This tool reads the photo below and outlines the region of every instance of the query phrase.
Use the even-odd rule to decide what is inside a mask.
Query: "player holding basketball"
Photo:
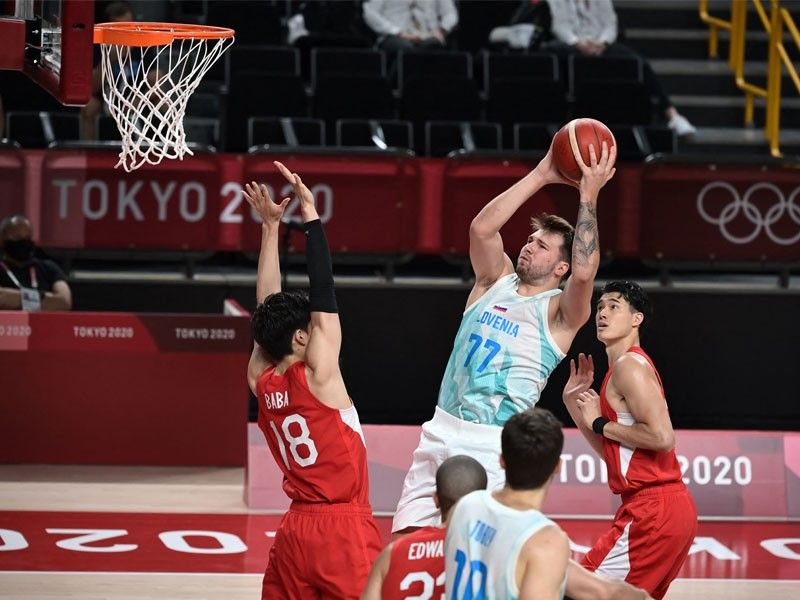
[[[473,491],[485,489],[487,484],[486,470],[474,459],[460,454],[445,460],[436,472],[436,492],[433,500],[442,513],[442,525],[425,527],[401,538],[388,545],[380,554],[373,567],[361,600],[402,600],[408,597],[441,598],[444,592],[444,542],[448,515],[454,504],[463,496]]]
[[[560,422],[547,409],[533,408],[512,416],[503,427],[501,464],[505,470],[505,484],[502,490],[473,492],[464,497],[453,510],[445,542],[446,584],[446,597],[455,600],[470,598],[498,598],[519,599],[562,598],[564,593],[577,600],[617,599],[621,600],[648,599],[645,592],[622,582],[613,582],[588,572],[570,559],[569,540],[560,527],[540,512],[552,479],[558,471],[564,438]]]
[[[597,305],[596,321],[598,338],[606,347],[609,365],[599,395],[590,388],[594,377],[593,361],[582,354],[578,356],[578,366],[571,360],[570,377],[562,393],[565,405],[584,436],[607,464],[609,488],[623,498],[610,530],[598,540],[582,561],[588,569],[646,588],[655,598],[662,598],[687,557],[697,529],[697,512],[691,495],[682,480],[681,470],[676,456],[674,434],[660,377],[651,359],[640,346],[640,330],[650,315],[650,303],[646,294],[638,284],[630,282],[610,282],[604,288]]]
[[[589,319],[594,278],[600,261],[597,219],[597,200],[600,190],[615,173],[616,145],[609,149],[604,142],[599,159],[592,146],[589,166],[575,153],[583,175],[579,183],[566,180],[555,168],[552,148],[533,171],[488,203],[473,220],[470,229],[470,260],[476,276],[442,381],[434,418],[423,425],[420,442],[405,480],[392,528],[396,535],[439,522],[439,513],[433,501],[434,473],[443,460],[457,453],[475,457],[487,470],[490,490],[503,485],[503,476],[498,463],[501,427],[511,416],[535,405],[550,373],[563,358],[579,328]],[[546,184],[567,183],[580,189],[580,205],[575,229],[563,218],[544,214],[533,220],[533,232],[519,253],[516,269],[504,249],[500,230],[513,214]],[[562,293],[558,284],[572,270]]]
[[[278,252],[278,229],[288,198],[276,205],[264,185],[247,184],[245,198],[262,218],[262,238],[257,277],[257,307],[251,320],[255,343],[248,367],[248,385],[258,400],[259,412],[258,422],[274,458],[284,475],[283,489],[292,501],[289,511],[284,515],[272,546],[262,588],[262,599],[358,598],[366,582],[371,564],[382,547],[369,502],[366,448],[357,412],[349,397],[339,367],[341,334],[328,244],[311,193],[298,176],[279,162],[274,163],[294,188],[304,224],[310,292],[307,297],[303,292],[281,292]]]

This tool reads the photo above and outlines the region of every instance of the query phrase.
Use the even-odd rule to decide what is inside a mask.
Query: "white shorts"
[[[495,489],[503,486],[505,481],[504,471],[500,467],[499,459],[501,451],[501,427],[467,422],[451,415],[437,406],[433,419],[423,424],[418,448],[414,452],[412,465],[405,478],[402,492],[393,521],[392,529],[393,533],[409,527],[421,527],[440,524],[440,513],[433,501],[436,471],[441,463],[448,458],[457,455],[468,455],[480,462],[486,470],[488,478],[488,489]]]

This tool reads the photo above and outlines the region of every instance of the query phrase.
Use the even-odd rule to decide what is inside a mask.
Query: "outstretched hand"
[[[576,399],[576,403],[580,411],[582,419],[587,428],[591,429],[595,419],[602,416],[600,401],[600,396],[591,388],[583,392],[579,393]]]
[[[616,144],[609,149],[607,142],[603,141],[600,159],[598,160],[595,146],[590,143],[589,148],[590,162],[588,166],[579,152],[574,154],[576,162],[580,168],[582,173],[582,177],[579,186],[582,196],[586,195],[594,201],[597,197],[600,190],[614,175],[616,171],[614,166],[616,161],[617,153],[617,148]]]
[[[245,185],[243,192],[244,197],[250,205],[259,215],[263,223],[268,224],[279,224],[290,198],[284,198],[280,204],[275,203],[270,196],[268,189],[264,184],[258,184],[254,181]]]
[[[299,198],[301,215],[304,223],[319,218],[316,209],[313,194],[309,189],[302,181],[299,175],[290,171],[285,165],[278,161],[274,161],[275,165],[287,181],[293,186],[296,197]]]
[[[552,144],[546,155],[540,162],[535,169],[544,180],[546,184],[555,183],[566,184],[576,188],[579,188],[579,183],[563,176],[557,168],[552,153]]]
[[[591,355],[587,356],[581,352],[578,356],[578,361],[577,370],[574,359],[570,359],[570,375],[562,393],[562,397],[565,402],[574,400],[582,393],[590,389],[594,379],[594,370],[593,359]]]

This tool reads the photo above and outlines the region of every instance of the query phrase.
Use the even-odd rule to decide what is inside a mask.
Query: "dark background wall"
[[[642,343],[654,360],[664,380],[673,423],[678,428],[762,429],[800,430],[800,393],[796,381],[800,340],[800,293],[783,292],[681,291],[662,287],[651,292],[655,315]],[[439,289],[412,289],[403,287],[361,288],[340,286],[337,290],[344,334],[342,366],[349,391],[357,404],[363,423],[421,423],[432,415],[441,379],[468,292],[467,288]],[[72,285],[78,311],[193,312],[219,313],[225,297],[233,297],[250,310],[255,303],[253,286],[192,283],[132,283],[74,281]],[[597,371],[596,382],[598,386],[607,367],[604,349],[595,338],[593,320],[580,331],[568,355],[573,358],[579,351],[592,353]],[[569,370],[566,360],[552,374],[540,405],[553,410],[567,425],[572,423],[559,398]]]

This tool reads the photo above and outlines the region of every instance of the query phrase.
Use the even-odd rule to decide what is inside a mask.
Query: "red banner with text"
[[[511,158],[473,158],[435,159],[377,155],[201,154],[128,173],[115,168],[116,154],[108,151],[0,149],[0,212],[24,211],[33,216],[41,246],[99,250],[141,249],[171,251],[258,250],[260,235],[258,220],[241,197],[243,183],[253,181],[265,183],[276,200],[291,194],[291,188],[271,163],[278,158],[302,176],[314,195],[334,253],[367,254],[467,254],[469,224],[483,205],[535,167],[535,163]],[[604,255],[689,261],[796,261],[800,259],[800,175],[793,167],[727,166],[710,164],[664,164],[620,163],[615,177],[601,193],[597,212]],[[530,217],[541,212],[554,212],[574,222],[578,206],[578,191],[565,185],[546,186],[511,219],[503,230],[509,250],[521,246],[529,231]],[[291,201],[285,219],[299,223],[297,199]],[[303,236],[288,236],[292,251],[303,250]]]

